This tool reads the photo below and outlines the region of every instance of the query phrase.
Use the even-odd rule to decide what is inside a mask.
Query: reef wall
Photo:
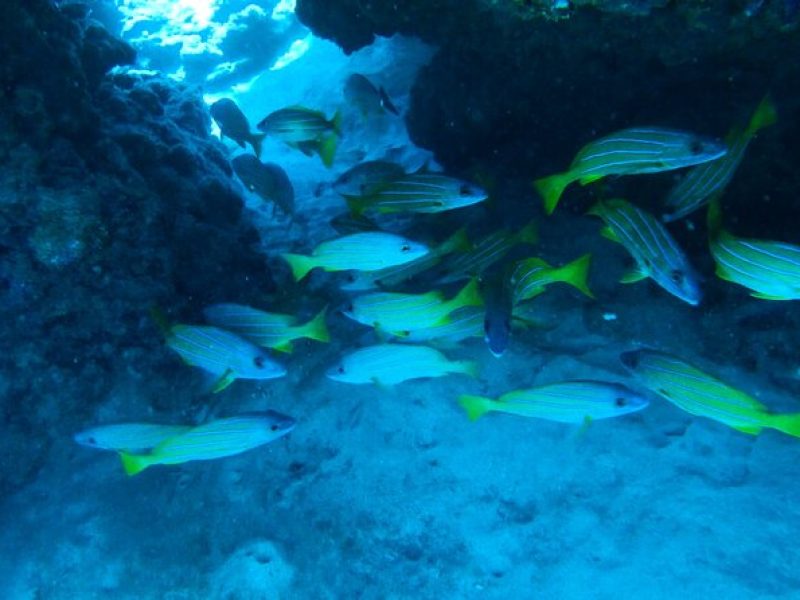
[[[159,78],[109,72],[114,66],[131,64],[136,59],[133,49],[90,20],[78,4],[59,9],[46,0],[7,1],[0,15],[0,91],[0,306],[4,352],[0,360],[0,391],[9,434],[2,437],[5,447],[28,443],[36,429],[58,427],[57,414],[88,412],[117,393],[132,411],[178,403],[176,389],[186,385],[186,370],[165,368],[163,340],[147,313],[153,305],[191,319],[194,307],[229,294],[244,299],[274,289],[264,258],[257,254],[258,233],[243,220],[243,203],[231,185],[231,171],[222,146],[209,136],[208,115],[198,92]],[[21,464],[16,477],[23,479],[29,468]],[[36,451],[18,453],[36,461]]]

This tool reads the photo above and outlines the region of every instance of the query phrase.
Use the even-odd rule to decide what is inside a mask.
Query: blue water
[[[685,359],[780,413],[800,413],[800,322],[797,303],[754,299],[741,287],[715,277],[702,211],[668,226],[702,277],[704,301],[694,308],[647,280],[629,286],[618,282],[631,263],[621,246],[599,236],[600,221],[583,213],[597,200],[621,196],[655,211],[680,174],[663,174],[608,179],[590,188],[574,184],[552,217],[545,217],[531,182],[567,166],[580,146],[615,129],[644,124],[688,129],[721,139],[734,122],[744,122],[766,91],[772,91],[779,122],[757,135],[724,196],[726,223],[740,236],[797,243],[799,80],[794,3],[751,3],[732,16],[732,30],[697,19],[721,38],[719,53],[681,62],[696,40],[652,3],[616,3],[601,19],[636,19],[663,41],[659,53],[635,55],[633,33],[613,53],[567,39],[589,30],[560,5],[518,62],[505,58],[490,68],[491,43],[469,48],[454,30],[439,49],[432,39],[394,34],[348,54],[297,21],[292,2],[230,0],[89,2],[90,16],[69,17],[83,23],[78,34],[59,18],[42,17],[29,44],[4,31],[13,79],[3,76],[5,108],[0,112],[0,300],[4,349],[0,377],[4,414],[0,445],[0,599],[616,599],[617,598],[800,598],[800,440],[768,428],[757,436],[690,414],[641,387],[620,363],[619,353],[639,347],[655,347]],[[569,286],[554,286],[530,305],[498,359],[479,335],[440,348],[451,359],[477,361],[480,375],[411,380],[391,387],[333,382],[324,375],[348,352],[386,339],[346,318],[341,310],[355,295],[339,289],[342,279],[318,270],[297,284],[280,252],[307,252],[336,235],[330,219],[348,211],[331,183],[346,170],[366,160],[392,160],[409,172],[429,168],[482,184],[491,192],[490,201],[435,215],[401,215],[378,218],[382,227],[432,243],[466,225],[471,239],[536,220],[540,242],[510,257],[540,256],[560,266],[590,251],[592,300]],[[167,346],[150,312],[155,306],[171,322],[201,324],[205,306],[234,301],[307,319],[328,305],[329,344],[300,339],[291,354],[272,353],[288,369],[285,378],[237,381],[218,394],[209,393],[215,378],[185,364]],[[76,444],[72,435],[89,427],[130,421],[195,425],[230,415],[273,409],[298,421],[290,435],[227,459],[155,466],[127,477],[116,454]],[[333,167],[274,139],[265,139],[261,159],[283,167],[295,191],[295,215],[292,218],[241,184],[228,163],[243,152],[209,117],[208,107],[220,98],[233,98],[253,127],[271,112],[295,104],[342,116],[344,124]],[[567,424],[496,413],[470,423],[457,401],[462,393],[494,397],[521,388],[578,378],[624,383],[650,399],[644,411],[589,423]],[[343,99],[343,86],[357,72],[383,88],[401,113],[362,114]],[[88,38],[84,18],[94,19],[137,51],[134,63],[97,32]],[[748,17],[760,20],[749,52],[734,49]],[[653,85],[625,80],[626,64],[644,65]],[[762,49],[758,26],[786,46],[781,54]],[[22,7],[33,15],[68,14],[44,1]],[[80,38],[96,40],[96,55],[61,42]],[[439,286],[450,298],[463,283]],[[530,69],[531,52],[547,58]]]

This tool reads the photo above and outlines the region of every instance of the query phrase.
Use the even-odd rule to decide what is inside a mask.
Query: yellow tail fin
[[[494,409],[494,401],[488,398],[470,395],[462,395],[459,399],[459,403],[465,411],[470,421],[475,421],[488,412]]]
[[[569,173],[561,173],[539,179],[534,182],[534,186],[543,199],[545,213],[550,216],[554,211],[564,190],[573,180]]]
[[[769,95],[766,95],[761,101],[752,116],[746,131],[746,136],[753,136],[760,130],[777,122],[777,113]]]
[[[568,284],[574,287],[588,297],[594,299],[594,295],[589,288],[587,282],[588,274],[591,262],[591,254],[588,253],[556,270],[553,275],[554,279]]]
[[[325,135],[319,142],[317,150],[320,157],[324,165],[328,168],[332,166],[338,143],[338,136],[335,134]]]
[[[149,455],[136,455],[120,452],[119,456],[121,460],[123,468],[128,476],[136,475],[153,464],[152,459]]]
[[[483,306],[483,299],[479,290],[478,278],[472,278],[459,292],[453,299],[449,301],[450,307],[449,313],[457,309],[466,306]]]
[[[769,426],[782,432],[788,435],[800,438],[800,413],[795,414],[779,415],[775,415],[770,419]]]
[[[301,281],[308,273],[310,271],[317,266],[313,258],[308,256],[288,253],[284,253],[280,255],[286,260],[290,267],[295,281]]]
[[[327,305],[310,321],[304,325],[302,329],[304,337],[317,341],[325,343],[330,342],[330,336],[326,321]]]

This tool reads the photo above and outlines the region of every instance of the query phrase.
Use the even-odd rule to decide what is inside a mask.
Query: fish
[[[154,465],[172,465],[201,460],[213,460],[239,454],[276,440],[292,431],[297,423],[293,418],[275,411],[270,410],[259,413],[249,413],[215,420],[200,426],[190,428],[185,432],[164,440],[147,453],[137,454],[121,451],[120,456],[123,467],[128,476],[133,476]]]
[[[290,253],[280,254],[289,263],[295,281],[300,281],[313,269],[318,267],[328,272],[352,270],[363,271],[376,271],[413,261],[429,253],[429,249],[426,245],[398,235],[378,231],[351,234],[323,242],[316,247],[310,256]]]
[[[711,198],[722,193],[733,177],[751,140],[762,129],[775,123],[777,118],[775,109],[768,95],[759,104],[746,128],[734,127],[725,139],[729,151],[721,158],[705,163],[690,170],[670,192],[664,203],[673,211],[661,217],[664,222],[672,222],[690,214],[707,203]]]
[[[736,237],[722,227],[722,220],[719,200],[715,199],[709,204],[708,215],[709,247],[716,266],[716,275],[720,278],[747,288],[753,297],[765,300],[784,301],[800,299],[800,246],[778,241],[761,240]]]
[[[715,140],[688,132],[652,127],[637,127],[618,131],[587,144],[577,154],[567,171],[536,180],[534,186],[543,199],[546,215],[553,213],[565,188],[576,180],[582,185],[586,185],[610,175],[626,175],[662,172],[701,164],[724,156],[727,151],[726,145]]]
[[[547,286],[553,283],[559,282],[571,285],[589,298],[595,298],[588,286],[587,279],[591,261],[592,255],[588,253],[561,267],[553,267],[539,257],[532,257],[515,262],[511,267],[510,284],[512,291],[512,300],[514,305],[533,298],[544,292]]]
[[[371,83],[369,79],[362,74],[354,73],[347,78],[344,88],[344,96],[347,101],[359,109],[363,116],[367,116],[374,113],[380,114],[385,111],[393,114],[399,116],[399,111],[394,105],[383,87],[377,87]]]
[[[484,319],[484,339],[492,354],[497,358],[501,357],[509,345],[512,333],[513,305],[512,291],[508,275],[505,269],[484,287],[485,312]]]
[[[342,235],[348,235],[354,233],[359,233],[379,230],[380,228],[376,222],[363,215],[354,215],[350,211],[336,216],[330,220],[330,226],[338,233]]]
[[[165,440],[176,435],[184,433],[189,430],[190,426],[144,423],[119,423],[99,426],[84,430],[74,435],[75,442],[82,446],[111,451],[123,451],[131,453],[138,453],[150,450]]]
[[[231,162],[232,168],[247,189],[261,197],[265,202],[274,202],[286,215],[294,215],[294,188],[286,173],[279,165],[272,163],[263,163],[255,156],[248,154],[243,154],[234,158]]]
[[[639,349],[620,353],[620,361],[644,387],[692,415],[706,417],[748,434],[757,435],[764,429],[774,429],[795,437],[800,437],[800,413],[790,414],[773,414],[765,406],[749,395],[704,372],[678,357],[650,349]]]
[[[218,377],[212,388],[213,393],[218,393],[226,388],[237,379],[249,379],[262,380],[283,377],[287,372],[285,367],[272,359],[265,350],[231,332],[212,326],[177,324],[169,328],[166,337],[167,346],[181,356],[186,364],[200,368]]]
[[[500,261],[517,245],[531,245],[537,243],[538,239],[537,227],[535,222],[530,222],[519,230],[513,233],[505,229],[498,230],[486,236],[476,243],[471,251],[453,256],[447,260],[440,270],[446,274],[438,280],[442,283],[450,283],[482,275],[488,268]]]
[[[398,178],[406,175],[404,168],[400,165],[389,161],[375,160],[360,163],[344,172],[333,182],[332,187],[334,191],[343,196],[356,196],[367,195],[376,189]]]
[[[364,291],[380,287],[387,289],[403,283],[428,270],[440,263],[443,257],[451,253],[468,251],[472,247],[464,228],[461,228],[440,244],[432,249],[428,254],[408,263],[372,272],[362,272],[354,271],[347,274],[345,282],[339,288],[345,291]]]
[[[244,305],[232,303],[220,303],[206,307],[203,311],[206,321],[215,326],[232,332],[259,346],[270,348],[282,352],[292,352],[294,340],[305,338],[325,343],[330,342],[330,336],[325,320],[327,307],[322,309],[315,317],[305,323],[299,323],[297,318],[292,315],[266,312]]]
[[[338,111],[329,121],[322,112],[299,106],[293,106],[286,108],[280,109],[269,114],[256,125],[259,130],[310,156],[316,152],[319,156],[326,167],[332,166],[341,132],[341,117]]]
[[[479,338],[484,336],[484,324],[485,312],[483,307],[477,306],[465,306],[455,310],[449,314],[447,320],[432,326],[408,331],[406,335],[397,338],[398,342],[418,343],[449,344],[471,338]]]
[[[622,283],[632,283],[650,277],[661,287],[674,296],[693,306],[698,306],[702,298],[699,277],[681,249],[660,221],[649,213],[624,200],[614,199],[599,202],[587,213],[600,217],[606,224],[601,233],[605,237],[623,245],[633,258],[637,265],[620,279]]]
[[[456,209],[480,203],[488,198],[488,194],[478,186],[459,179],[440,174],[423,171],[409,174],[393,179],[362,194],[356,195],[342,194],[352,212],[359,214],[370,211],[386,214],[402,212],[429,213],[437,213]]]
[[[338,363],[325,373],[328,378],[335,381],[354,384],[372,383],[383,386],[391,386],[413,379],[441,377],[450,374],[464,374],[474,378],[478,376],[477,365],[474,361],[452,361],[439,351],[426,346],[405,344],[380,344],[362,348],[346,354]]]
[[[641,394],[619,383],[591,380],[574,380],[547,384],[506,393],[496,399],[471,395],[462,395],[458,401],[471,421],[475,421],[488,412],[494,411],[564,423],[581,424],[595,420],[617,417],[644,409],[649,405],[649,400]]]
[[[466,306],[482,306],[483,302],[478,287],[478,281],[474,279],[469,282],[452,298],[447,300],[442,292],[437,290],[422,294],[414,294],[391,292],[374,292],[358,296],[342,311],[345,316],[357,322],[374,328],[382,332],[398,336],[408,336],[410,331],[433,327],[449,323],[449,315],[459,308]]]
[[[246,143],[250,144],[256,156],[260,156],[262,144],[265,134],[251,132],[248,120],[234,101],[228,98],[223,98],[213,103],[209,109],[212,117],[219,127],[222,138],[228,137],[238,144],[242,148],[246,148]]]

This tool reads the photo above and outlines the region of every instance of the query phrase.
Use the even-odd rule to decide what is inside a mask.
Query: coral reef
[[[0,86],[4,99],[0,113],[0,254],[0,302],[6,351],[0,361],[7,421],[24,432],[51,423],[54,413],[90,411],[122,382],[161,399],[142,403],[153,405],[182,401],[158,387],[180,384],[168,376],[152,386],[142,385],[162,357],[160,334],[146,316],[153,305],[180,312],[230,293],[241,297],[261,295],[274,289],[269,270],[255,249],[259,240],[256,231],[243,220],[243,202],[232,187],[231,170],[221,145],[209,136],[208,114],[197,92],[162,79],[108,71],[134,61],[134,51],[70,5],[61,10],[45,0],[3,2],[1,36],[5,60],[0,73]],[[60,390],[64,405],[53,406],[54,390]],[[22,465],[20,479],[28,470]]]

